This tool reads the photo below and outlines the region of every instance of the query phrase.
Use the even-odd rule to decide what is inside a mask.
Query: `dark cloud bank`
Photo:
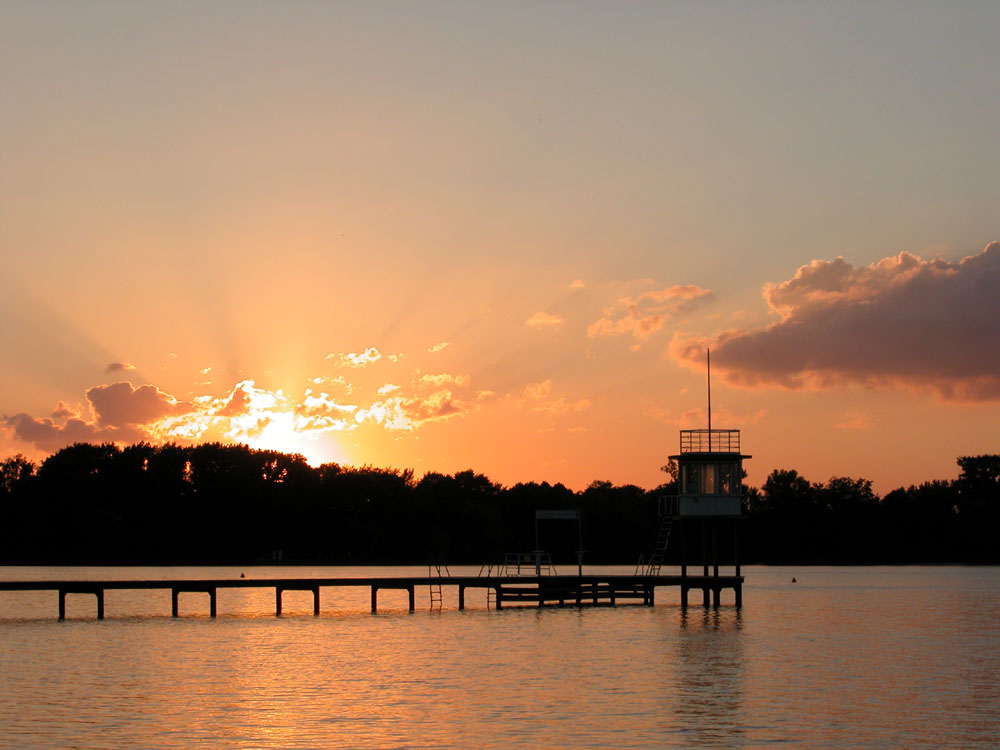
[[[728,331],[709,341],[675,337],[670,353],[681,360],[702,363],[706,346],[712,347],[712,360],[729,383],[750,387],[777,385],[790,388],[825,387],[850,383],[930,389],[946,400],[965,402],[1000,401],[1000,242],[992,242],[983,252],[954,263],[938,259],[926,261],[906,252],[863,268],[855,268],[841,258],[833,261],[818,260],[800,268],[792,279],[763,289],[765,299],[782,320],[765,328]]]

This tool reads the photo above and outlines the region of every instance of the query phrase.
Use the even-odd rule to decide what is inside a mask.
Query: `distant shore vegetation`
[[[215,443],[193,446],[137,444],[125,447],[79,443],[58,451],[37,465],[17,454],[0,463],[0,564],[248,564],[273,562],[327,564],[426,564],[431,560],[457,564],[479,564],[500,561],[506,552],[535,549],[535,509],[581,509],[585,564],[632,564],[652,551],[659,527],[658,497],[677,493],[668,465],[664,483],[651,490],[599,480],[578,492],[559,484],[528,482],[505,487],[470,469],[450,475],[430,472],[417,479],[412,470],[327,464],[314,468],[300,455]],[[1000,455],[958,457],[959,478],[899,488],[879,498],[866,478],[835,477],[818,484],[789,469],[774,470],[760,488],[744,487],[744,517],[740,522],[741,556],[744,563],[808,564],[1000,563]],[[540,545],[566,564],[576,561],[577,530],[552,523],[546,527]],[[677,548],[668,550],[666,564],[679,563]]]

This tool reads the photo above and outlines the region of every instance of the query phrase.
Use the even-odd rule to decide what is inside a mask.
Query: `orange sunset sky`
[[[472,468],[503,484],[543,479],[580,489],[596,479],[654,487],[682,428],[706,426],[704,349],[713,348],[713,426],[740,428],[752,485],[776,468],[795,468],[814,482],[841,475],[873,479],[876,491],[957,475],[956,455],[1000,452],[1000,69],[998,3],[448,2],[95,2],[0,3],[0,458],[19,452],[37,460],[74,441],[232,441],[303,454],[310,460],[447,472]]]

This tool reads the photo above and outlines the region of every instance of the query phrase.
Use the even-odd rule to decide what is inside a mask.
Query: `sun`
[[[271,412],[266,421],[252,436],[247,436],[244,440],[251,448],[277,451],[290,454],[302,454],[310,466],[317,467],[323,464],[333,462],[344,465],[349,459],[337,440],[329,431],[309,430],[304,431],[300,429],[296,415],[290,412]]]

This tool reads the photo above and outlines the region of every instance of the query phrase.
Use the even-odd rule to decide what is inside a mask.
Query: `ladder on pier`
[[[429,598],[430,602],[429,609],[434,610],[441,611],[443,606],[443,598],[442,587],[439,582],[429,583]],[[428,565],[428,578],[435,577],[439,579],[445,577],[450,577],[450,572],[443,559],[439,562],[433,562]]]
[[[490,562],[482,564],[478,574],[479,577],[500,577],[508,575],[505,563],[496,563]],[[487,595],[487,600],[486,605],[487,609],[496,608],[497,600],[497,593],[495,589],[491,587],[487,587],[486,591]]]
[[[673,522],[673,518],[666,514],[661,515],[661,522],[655,547],[646,570],[646,575],[652,576],[659,575],[660,571],[666,552],[671,534]]]

